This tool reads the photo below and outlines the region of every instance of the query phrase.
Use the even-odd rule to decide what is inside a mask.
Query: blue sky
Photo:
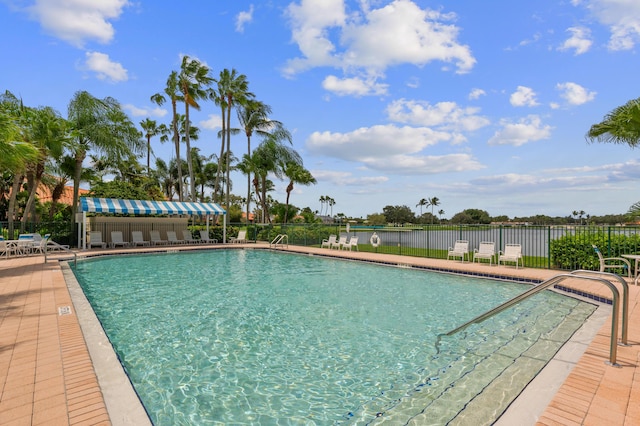
[[[416,0],[309,0],[252,2],[240,0],[144,1],[108,0],[0,0],[0,38],[3,44],[0,90],[10,90],[30,106],[52,106],[66,116],[66,108],[75,91],[86,90],[98,97],[114,96],[136,124],[148,117],[162,124],[171,122],[169,108],[151,104],[150,96],[163,90],[169,72],[178,69],[183,54],[201,60],[217,76],[225,67],[246,75],[255,97],[273,107],[272,118],[280,121],[293,133],[294,147],[319,183],[294,189],[291,204],[320,210],[319,197],[326,194],[336,201],[333,212],[360,218],[381,211],[385,205],[407,205],[419,214],[416,204],[423,198],[437,197],[446,218],[469,207],[486,210],[490,215],[527,216],[537,214],[567,216],[577,209],[592,215],[625,213],[640,197],[638,151],[622,145],[586,143],[585,133],[611,110],[639,96],[640,1],[634,0],[600,0],[476,1],[439,2]],[[203,130],[194,144],[205,156],[219,152],[220,112],[214,104],[204,102],[200,112],[192,112],[192,121]],[[167,161],[173,157],[173,147],[155,140],[154,153]],[[239,158],[246,149],[246,140],[239,135],[232,140],[232,149]],[[284,203],[286,183],[277,181],[274,198]],[[245,177],[235,177],[234,193],[246,194]]]

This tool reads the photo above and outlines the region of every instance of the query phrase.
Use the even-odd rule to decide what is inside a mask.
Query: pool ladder
[[[618,289],[611,281],[616,280],[621,283],[623,291],[622,306],[622,322],[621,345],[628,345],[627,341],[628,327],[628,306],[629,300],[628,289],[628,285],[624,279],[618,275],[611,273],[582,270],[576,270],[570,273],[559,274],[550,278],[535,286],[527,291],[488,311],[452,330],[447,333],[438,335],[438,340],[435,346],[438,346],[440,338],[444,336],[451,336],[465,329],[473,324],[479,323],[516,304],[566,279],[581,279],[585,280],[596,281],[606,285],[613,292],[610,350],[610,354],[608,364],[617,367],[621,367],[617,362],[617,336],[618,332],[620,296]]]
[[[288,247],[288,235],[286,234],[278,234],[270,244],[270,247],[277,248],[278,244],[280,244],[284,249],[285,245]]]

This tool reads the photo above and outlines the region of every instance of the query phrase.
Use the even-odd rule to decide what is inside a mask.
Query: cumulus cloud
[[[349,95],[358,97],[372,95],[383,95],[387,93],[388,85],[378,83],[373,79],[364,79],[356,77],[352,78],[341,78],[331,75],[326,77],[322,84],[324,89],[340,96]]]
[[[483,90],[478,88],[474,88],[469,94],[468,96],[469,100],[476,100],[480,98],[482,96],[486,95],[486,92]]]
[[[581,105],[595,99],[596,92],[590,91],[578,84],[572,82],[558,83],[556,87],[561,93],[560,96],[564,99],[571,105]]]
[[[524,86],[518,86],[516,92],[512,93],[510,97],[510,101],[511,105],[518,107],[527,106],[531,107],[539,105],[536,99],[536,94],[531,88]]]
[[[107,54],[96,52],[86,52],[86,58],[85,65],[86,69],[96,73],[98,79],[103,80],[108,80],[112,82],[128,81],[128,72],[120,63],[112,61]]]
[[[436,131],[425,127],[398,127],[394,125],[378,125],[371,127],[358,129],[347,133],[315,132],[307,139],[306,146],[310,152],[347,161],[353,161],[361,163],[368,168],[392,174],[428,174],[449,171],[475,170],[483,167],[468,154],[456,154],[441,156],[430,156],[423,153],[424,149],[439,142],[451,140],[453,136],[448,133]]]
[[[144,108],[137,107],[131,104],[122,105],[123,109],[129,111],[133,117],[157,117],[161,118],[168,114],[168,110],[158,107],[152,108],[142,107]]]
[[[436,127],[440,130],[473,131],[491,124],[488,119],[479,115],[480,109],[475,107],[460,107],[454,102],[442,102],[432,105],[426,101],[420,101],[400,99],[389,104],[386,110],[388,116],[390,120],[400,123],[422,126]]]
[[[328,170],[310,170],[311,173],[318,182],[327,182],[336,186],[375,186],[388,182],[389,178],[385,176],[354,176],[351,172]]]
[[[45,31],[77,47],[83,47],[87,40],[94,40],[104,44],[110,42],[114,35],[114,30],[110,21],[119,18],[125,6],[130,3],[126,0],[103,0],[99,1],[87,0],[36,0],[34,4],[28,8],[31,18],[39,22]]]
[[[222,119],[220,115],[214,114],[209,114],[206,120],[203,120],[198,123],[200,127],[210,130],[215,130],[221,128]]]
[[[559,50],[574,50],[574,54],[578,55],[586,53],[592,45],[591,34],[589,28],[579,27],[571,27],[566,30],[571,33],[571,37],[564,42],[559,48]]]
[[[328,66],[342,69],[349,73],[380,77],[388,67],[400,64],[412,64],[420,66],[436,61],[454,64],[458,73],[468,73],[476,62],[468,46],[460,44],[457,40],[459,28],[451,23],[457,16],[428,9],[422,9],[411,0],[395,0],[380,8],[371,8],[369,2],[359,2],[363,9],[347,14],[344,0],[329,0],[323,1],[301,0],[288,6],[287,12],[292,30],[292,37],[303,55],[288,61],[284,70],[285,74],[290,76],[314,67]]]
[[[253,4],[251,4],[249,10],[240,12],[236,17],[236,31],[243,34],[245,24],[252,22],[253,18],[253,14],[254,8]]]
[[[584,6],[592,13],[601,24],[608,26],[611,34],[608,45],[608,49],[616,51],[621,50],[631,50],[640,40],[640,3],[636,0],[586,0],[572,3],[577,6]]]
[[[501,123],[502,128],[495,133],[488,141],[488,145],[507,145],[520,146],[527,143],[550,138],[552,127],[548,125],[543,125],[542,121],[538,115],[530,115],[514,123],[508,120],[502,120]]]

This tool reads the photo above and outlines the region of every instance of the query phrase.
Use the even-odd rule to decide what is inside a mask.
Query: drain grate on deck
[[[63,307],[59,307],[58,310],[59,316],[70,315],[72,314],[71,307],[69,306],[61,306]]]

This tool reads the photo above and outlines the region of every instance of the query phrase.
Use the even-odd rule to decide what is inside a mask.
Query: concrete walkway
[[[0,259],[0,425],[113,425],[130,424],[117,407],[104,401],[112,391],[106,390],[105,378],[96,372],[96,352],[89,347],[99,331],[90,331],[91,336],[84,336],[82,330],[92,330],[80,324],[78,307],[68,288],[62,269],[53,255],[45,265],[42,256]],[[609,357],[610,319],[605,321],[576,364],[567,365],[568,375],[562,384],[557,383],[543,396],[546,408],[522,424],[557,425],[640,425],[640,286],[630,285],[629,322],[628,346],[618,346],[618,368],[605,364]],[[437,270],[508,277],[521,280],[540,281],[556,275],[558,271],[472,264],[468,262],[451,261],[289,246],[279,249],[318,255],[344,257],[406,266],[410,265]],[[585,293],[611,298],[611,291],[600,283],[571,280],[562,284]],[[166,251],[168,247],[148,248],[78,251],[79,257],[128,252]],[[188,250],[224,247],[217,246],[173,246],[170,250]],[[235,244],[231,248],[263,248],[269,245]],[[127,401],[135,406],[138,401]]]

